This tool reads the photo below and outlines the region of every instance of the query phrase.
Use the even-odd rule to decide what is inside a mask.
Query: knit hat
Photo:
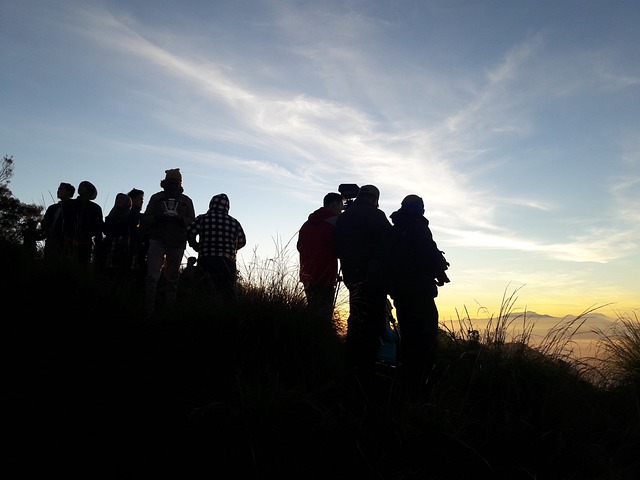
[[[360,188],[358,194],[367,194],[375,196],[376,199],[379,199],[380,193],[379,189],[373,185],[365,185],[361,187]]]
[[[407,212],[422,214],[425,212],[424,205],[422,198],[414,194],[410,194],[403,199],[401,203],[401,210]]]
[[[174,168],[176,169],[171,169],[165,170],[166,175],[165,177],[165,181],[171,180],[175,181],[176,179],[181,185],[182,183],[182,176],[179,168]]]

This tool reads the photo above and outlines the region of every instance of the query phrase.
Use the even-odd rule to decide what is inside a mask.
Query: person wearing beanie
[[[148,238],[147,265],[147,271],[145,281],[145,310],[147,317],[151,317],[155,312],[157,298],[157,286],[162,274],[166,281],[165,300],[167,304],[175,304],[181,263],[187,243],[186,229],[195,218],[195,212],[192,200],[183,193],[182,176],[179,168],[165,170],[165,179],[160,182],[162,190],[152,195],[149,200],[141,222],[142,234]]]
[[[425,209],[423,199],[416,194],[406,195],[402,201],[400,209],[390,215],[393,226],[388,238],[384,242],[384,253],[394,264],[394,273],[386,275],[393,279],[388,292],[393,301],[401,335],[401,362],[404,373],[406,391],[410,400],[426,399],[435,381],[432,373],[436,358],[436,339],[438,328],[438,312],[435,300],[438,294],[438,287],[450,281],[445,272],[449,265],[433,239],[428,220],[424,216]]]
[[[172,182],[176,183],[180,186],[182,186],[182,177],[179,167],[174,169],[169,169],[165,171],[165,178],[160,184],[162,188],[165,188],[165,184],[168,182]]]
[[[374,379],[376,363],[380,339],[386,330],[386,309],[387,293],[370,275],[370,265],[382,239],[391,228],[391,224],[383,211],[378,208],[380,193],[375,185],[365,185],[360,188],[354,201],[337,219],[334,231],[336,250],[340,262],[343,280],[349,292],[349,314],[347,322],[346,349],[346,366],[356,374],[361,385],[366,389],[370,388]]]

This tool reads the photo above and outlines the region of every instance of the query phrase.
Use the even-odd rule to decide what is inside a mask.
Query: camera
[[[339,193],[344,197],[345,201],[344,205],[343,205],[342,209],[345,210],[352,204],[358,193],[360,189],[357,184],[340,184],[338,188]]]

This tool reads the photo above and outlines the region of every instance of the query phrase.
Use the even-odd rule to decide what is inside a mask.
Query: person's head
[[[223,213],[228,214],[230,207],[230,201],[228,197],[225,193],[219,193],[221,194],[214,195],[211,199],[209,203],[209,211],[215,211]]]
[[[132,205],[132,209],[133,208],[141,211],[144,200],[144,191],[134,188],[130,191],[129,191],[127,195],[131,198]]]
[[[379,189],[373,185],[363,185],[359,190],[356,199],[369,203],[377,207],[379,199],[380,193]]]
[[[187,258],[187,265],[190,266],[195,266],[195,265],[197,261],[197,257],[192,256]]]
[[[116,196],[114,203],[114,207],[120,209],[130,209],[132,205],[132,201],[128,194],[120,193],[119,192]]]
[[[323,207],[327,208],[337,215],[342,211],[344,197],[339,193],[330,192],[326,194],[323,200]]]
[[[417,195],[413,194],[409,194],[403,199],[401,203],[401,210],[410,213],[416,213],[422,215],[425,211],[423,199]]]
[[[65,182],[61,182],[57,190],[57,199],[64,200],[71,199],[75,193],[75,187],[70,184]]]
[[[82,199],[94,201],[97,196],[97,190],[95,186],[91,182],[87,181],[82,181],[78,187],[78,197]]]
[[[179,167],[178,168],[165,170],[165,179],[160,182],[160,186],[168,193],[173,194],[179,194],[183,192],[182,183],[182,177]]]

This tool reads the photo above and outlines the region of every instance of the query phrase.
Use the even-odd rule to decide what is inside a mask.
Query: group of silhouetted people
[[[346,364],[366,390],[373,382],[382,347],[398,333],[400,359],[408,396],[415,400],[428,395],[433,382],[429,375],[435,366],[438,311],[435,302],[439,287],[449,281],[445,271],[449,265],[433,239],[422,198],[414,194],[405,196],[399,209],[388,217],[379,208],[380,191],[373,185],[363,185],[351,199],[336,191],[325,194],[322,206],[310,214],[299,230],[297,245],[299,253],[299,278],[304,288],[310,320],[332,326],[338,283],[343,281],[349,293],[349,313],[346,337]],[[185,284],[196,281],[224,301],[235,299],[237,271],[236,254],[247,242],[241,222],[229,215],[230,202],[227,195],[221,192],[211,198],[207,212],[196,216],[192,200],[184,193],[180,168],[166,170],[158,192],[151,196],[143,213],[144,192],[134,188],[127,194],[117,193],[112,210],[103,218],[102,208],[94,202],[98,190],[89,181],[78,184],[78,196],[74,199],[75,187],[62,182],[56,191],[59,202],[47,208],[39,229],[32,221],[24,232],[25,247],[32,251],[38,240],[45,240],[44,259],[71,261],[83,266],[92,263],[117,279],[132,275],[139,280],[144,292],[144,311],[149,319],[155,314],[160,280],[164,282],[163,299],[168,305],[176,302],[181,274],[180,268],[187,243],[198,253],[197,259],[193,257],[183,275]],[[394,300],[398,330],[388,331],[393,317],[389,296]]]
[[[299,232],[297,244],[300,262],[300,280],[303,284],[311,316],[329,322],[333,319],[336,289],[339,281],[343,281],[349,292],[349,313],[346,338],[346,364],[355,374],[364,390],[371,389],[380,357],[388,354],[388,342],[392,342],[396,331],[390,323],[390,295],[396,310],[400,345],[398,351],[408,397],[413,400],[427,397],[433,385],[432,371],[435,365],[438,324],[438,312],[435,302],[439,287],[449,281],[445,271],[449,265],[433,239],[428,220],[424,216],[424,204],[422,198],[412,193],[404,198],[398,211],[391,214],[391,222],[378,207],[380,192],[376,186],[364,185],[358,189],[355,199],[347,199],[339,193],[329,193],[324,198],[323,206],[309,215]]]
[[[94,201],[97,196],[97,189],[91,182],[83,181],[78,186],[78,197],[74,198],[75,186],[62,181],[57,190],[58,202],[48,207],[38,229],[37,222],[31,222],[23,232],[25,248],[37,249],[36,242],[44,239],[44,261],[50,263],[62,261],[84,266],[91,265],[117,280],[131,278],[140,282],[144,293],[144,312],[149,319],[154,315],[159,298],[158,287],[162,278],[164,304],[172,304],[176,301],[182,261],[187,243],[198,253],[198,270],[206,277],[208,286],[213,297],[227,300],[235,298],[236,278],[236,255],[238,250],[246,245],[245,233],[240,223],[229,215],[229,198],[223,193],[213,196],[207,213],[196,216],[192,200],[184,193],[180,168],[166,170],[164,179],[160,181],[161,190],[151,196],[143,213],[144,191],[134,188],[128,193],[117,193],[112,210],[103,218],[102,208]]]

